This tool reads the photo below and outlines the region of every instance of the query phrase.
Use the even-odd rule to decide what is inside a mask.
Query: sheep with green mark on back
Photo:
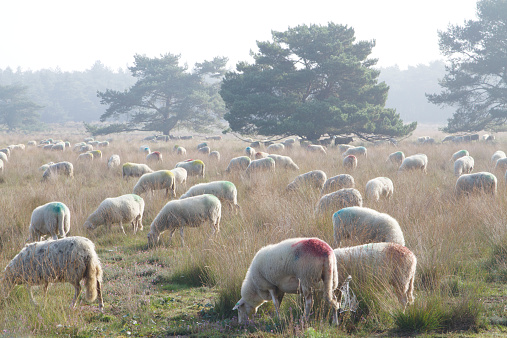
[[[46,236],[51,236],[51,238],[56,240],[59,237],[64,238],[70,229],[70,210],[63,202],[50,202],[34,209],[32,213],[29,228],[29,236],[27,240],[28,242],[33,241],[39,241]]]

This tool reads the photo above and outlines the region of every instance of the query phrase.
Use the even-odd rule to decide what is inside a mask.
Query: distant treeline
[[[15,71],[9,68],[0,71],[0,85],[11,85],[16,84],[28,87],[28,96],[34,102],[45,107],[40,110],[41,122],[54,123],[72,121],[82,121],[89,122],[98,121],[100,116],[104,113],[106,107],[101,105],[96,93],[106,89],[124,90],[134,84],[135,80],[128,69],[113,70],[103,65],[99,60],[90,69],[83,71],[64,72],[58,69],[54,70],[24,71],[19,69]],[[436,61],[428,65],[421,65],[402,70],[397,67],[382,68],[379,79],[390,86],[389,94],[386,107],[395,108],[405,122],[415,121],[422,123],[444,124],[448,118],[452,116],[453,110],[449,108],[443,109],[427,102],[425,93],[437,93],[441,91],[437,81],[445,76],[444,61]]]

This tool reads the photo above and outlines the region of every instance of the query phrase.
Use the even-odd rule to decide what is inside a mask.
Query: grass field
[[[0,336],[173,336],[282,336],[329,337],[353,335],[412,335],[424,333],[454,336],[471,335],[507,335],[507,190],[503,173],[496,173],[489,159],[496,150],[506,150],[507,142],[501,138],[495,143],[476,143],[421,145],[407,139],[395,147],[364,144],[368,149],[368,158],[359,158],[358,168],[351,173],[362,196],[367,181],[378,176],[390,177],[394,183],[393,199],[374,202],[366,200],[363,205],[389,214],[397,219],[405,235],[406,245],[418,258],[415,293],[416,301],[403,312],[390,287],[373,280],[353,281],[351,286],[361,303],[357,313],[343,313],[339,327],[331,327],[329,314],[318,293],[309,324],[301,320],[303,303],[298,294],[284,298],[281,319],[277,318],[271,303],[262,304],[254,322],[239,326],[233,306],[240,298],[240,287],[253,256],[262,246],[292,237],[319,237],[333,246],[332,218],[316,219],[313,212],[321,193],[310,189],[291,194],[286,194],[285,187],[299,174],[318,169],[323,170],[329,177],[346,173],[338,147],[328,147],[326,156],[308,152],[297,145],[282,154],[291,156],[300,168],[299,172],[276,171],[276,175],[250,180],[242,175],[228,176],[225,170],[231,158],[244,155],[245,143],[234,138],[220,141],[207,141],[211,149],[220,151],[222,161],[215,163],[195,150],[201,139],[152,143],[141,141],[142,136],[121,135],[114,138],[109,147],[101,149],[104,156],[89,163],[77,163],[77,153],[68,149],[60,153],[33,148],[13,152],[0,179],[0,266],[5,267],[26,243],[31,212],[38,206],[54,200],[65,203],[71,210],[71,235],[87,236],[95,243],[104,271],[103,293],[106,311],[100,313],[96,302],[87,304],[82,293],[76,309],[69,309],[74,290],[70,284],[52,284],[45,306],[40,290],[34,290],[35,299],[42,305],[36,308],[29,301],[25,288],[17,286],[8,298],[0,301]],[[236,184],[241,212],[237,215],[224,208],[219,234],[210,240],[210,228],[192,228],[185,231],[185,248],[176,233],[170,245],[164,233],[159,246],[148,249],[146,236],[152,221],[167,201],[163,190],[145,196],[144,230],[134,235],[131,227],[125,226],[126,236],[115,226],[110,230],[100,227],[90,232],[82,228],[86,219],[104,199],[132,192],[136,179],[122,180],[121,169],[107,170],[107,159],[113,154],[119,154],[122,162],[145,163],[145,155],[138,151],[144,143],[163,154],[163,162],[151,165],[151,169],[172,169],[178,160],[201,159],[206,163],[206,178],[189,178],[186,187],[177,186],[177,197],[195,183],[228,179]],[[476,196],[457,200],[454,195],[455,178],[450,160],[452,153],[465,148],[475,160],[475,171],[493,171],[499,179],[497,196]],[[387,155],[400,149],[407,155],[426,153],[429,159],[428,172],[398,173],[396,167],[386,164]],[[59,135],[0,135],[0,147],[51,137],[78,143],[86,136],[78,131],[63,129]],[[50,182],[41,182],[42,172],[37,169],[44,163],[65,160],[74,163],[74,179],[62,177]],[[187,149],[187,156],[178,156],[172,151],[175,143]],[[342,245],[355,245],[350,239]]]

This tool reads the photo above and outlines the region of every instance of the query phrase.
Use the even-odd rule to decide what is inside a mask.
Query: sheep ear
[[[239,307],[245,303],[246,302],[242,299],[244,298],[240,299],[240,301],[238,301],[233,309],[232,309],[233,311],[238,309]]]

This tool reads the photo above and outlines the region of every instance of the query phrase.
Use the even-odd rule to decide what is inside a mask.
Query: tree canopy
[[[314,140],[325,134],[332,135],[355,134],[364,138],[381,138],[407,135],[415,129],[416,123],[404,124],[394,109],[386,109],[385,104],[389,88],[385,83],[378,83],[379,71],[373,68],[377,61],[368,57],[375,45],[374,41],[355,41],[354,30],[346,26],[330,23],[326,26],[314,25],[301,25],[283,32],[272,31],[272,41],[257,42],[259,52],[251,53],[256,63],[250,64],[243,62],[238,63],[235,71],[226,73],[220,92],[228,110],[224,118],[229,122],[231,130],[244,134],[279,135],[285,136],[294,134],[307,139]]]
[[[179,55],[165,54],[158,58],[152,58],[142,55],[134,55],[134,66],[129,67],[133,77],[137,79],[136,83],[127,90],[123,91],[108,89],[103,92],[98,92],[101,103],[109,106],[99,119],[103,122],[111,118],[119,121],[110,125],[102,127],[87,125],[88,131],[95,135],[137,130],[152,131],[158,131],[167,136],[177,125],[200,132],[208,132],[210,127],[219,125],[219,120],[225,112],[224,104],[218,92],[220,79],[225,72],[226,58],[217,57],[210,61],[195,64],[193,72],[188,72],[187,67],[179,65]],[[123,122],[118,120],[123,117]]]
[[[0,124],[7,128],[10,132],[16,129],[24,130],[31,129],[39,123],[39,115],[36,110],[43,108],[27,98],[26,94],[27,88],[19,85],[1,86],[0,84]]]
[[[501,127],[505,127],[507,120],[507,0],[482,0],[477,3],[477,20],[468,20],[462,26],[450,25],[446,31],[439,31],[439,45],[441,52],[447,59],[449,64],[446,68],[446,74],[440,82],[443,91],[439,94],[427,95],[429,101],[438,105],[449,105],[457,107],[456,111],[443,131],[448,132],[470,132]]]

